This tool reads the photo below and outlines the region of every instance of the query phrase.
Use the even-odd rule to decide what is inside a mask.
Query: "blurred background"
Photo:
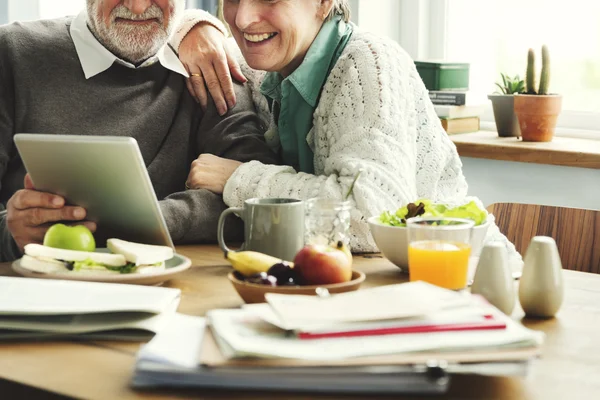
[[[350,0],[354,22],[364,28],[395,39],[416,61],[439,60],[470,63],[470,90],[487,104],[486,95],[496,90],[494,83],[500,81],[500,73],[524,76],[528,48],[534,48],[539,58],[542,43],[549,46],[552,62],[551,92],[563,94],[564,110],[559,119],[560,127],[598,130],[600,123],[600,1],[593,0],[469,0]],[[0,23],[43,18],[51,18],[75,14],[85,5],[85,0],[0,0]],[[217,0],[187,0],[187,7],[205,9],[216,15]],[[481,120],[493,121],[491,106]]]

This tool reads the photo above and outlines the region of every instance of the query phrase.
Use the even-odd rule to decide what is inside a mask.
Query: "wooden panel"
[[[531,240],[535,236],[551,236],[556,240],[564,268],[586,272],[600,273],[600,211],[560,207],[512,203],[497,203],[489,206],[488,211],[494,214],[498,227],[516,247],[519,252],[524,255]]]
[[[516,138],[506,138],[498,137],[497,132],[483,131],[478,132],[452,135],[451,139],[456,146],[460,156],[508,161],[513,161],[596,169],[600,169],[600,140],[565,137],[556,137],[550,142],[524,142]]]

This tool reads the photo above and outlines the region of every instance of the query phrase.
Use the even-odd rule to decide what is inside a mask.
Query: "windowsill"
[[[457,147],[458,152],[460,156],[498,160],[523,162],[595,169],[600,169],[600,140],[573,137],[555,136],[551,142],[524,142],[519,138],[500,138],[495,131],[479,131],[474,133],[456,134],[449,136]]]

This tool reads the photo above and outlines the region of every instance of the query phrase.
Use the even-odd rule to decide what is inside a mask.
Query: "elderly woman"
[[[266,165],[256,161],[241,163],[204,154],[195,161],[188,178],[188,185],[193,188],[206,188],[224,195],[225,202],[231,206],[240,206],[244,200],[255,197],[290,197],[306,199],[318,196],[339,199],[344,197],[359,169],[363,171],[354,188],[351,198],[353,205],[350,243],[353,251],[376,251],[366,219],[385,210],[394,210],[419,198],[448,203],[463,203],[467,194],[467,184],[461,170],[462,165],[455,147],[442,128],[422,81],[409,55],[394,41],[363,31],[349,21],[350,10],[346,0],[223,0],[223,14],[245,60],[242,67],[252,89],[255,103],[265,125],[265,137],[275,151],[280,153],[286,166]],[[186,64],[193,64],[194,54],[180,54]],[[494,225],[489,233],[505,240]]]

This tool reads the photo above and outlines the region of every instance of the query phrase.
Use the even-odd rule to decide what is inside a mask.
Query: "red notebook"
[[[428,323],[424,321],[404,322],[394,325],[375,326],[368,328],[360,328],[348,330],[312,332],[299,332],[297,335],[299,339],[311,339],[334,338],[347,337],[370,336],[398,334],[430,333],[460,331],[491,330],[506,329],[506,323],[502,321],[497,320],[493,315],[489,314],[476,319],[443,323]]]

